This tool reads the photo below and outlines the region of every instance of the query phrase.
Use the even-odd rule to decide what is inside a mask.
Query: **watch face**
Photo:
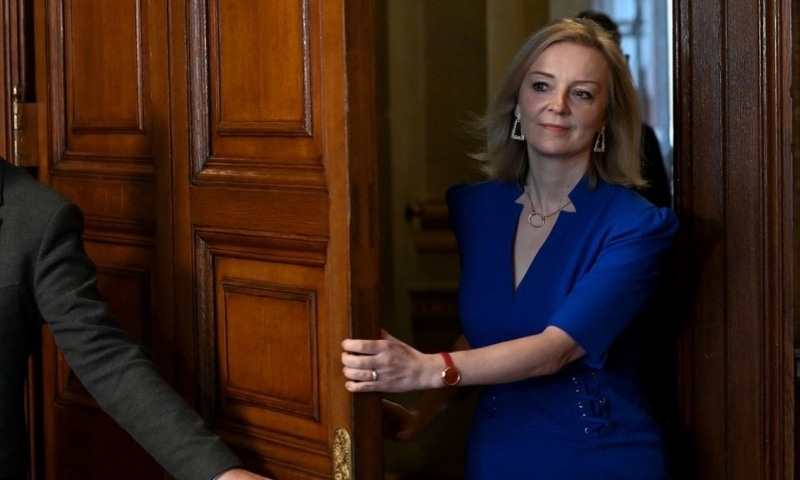
[[[450,386],[454,386],[458,384],[461,379],[461,375],[458,369],[454,367],[448,366],[442,372],[442,380],[445,385]]]

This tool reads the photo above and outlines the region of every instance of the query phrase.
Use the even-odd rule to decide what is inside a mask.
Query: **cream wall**
[[[532,2],[528,0],[496,0],[487,2],[487,73],[488,77],[487,92],[490,98],[497,89],[500,81],[515,53],[529,35],[538,28],[548,22],[552,6],[543,8],[543,2]]]
[[[592,0],[550,0],[549,3],[550,14],[552,18],[555,18],[569,16],[573,16],[582,11],[592,8]]]

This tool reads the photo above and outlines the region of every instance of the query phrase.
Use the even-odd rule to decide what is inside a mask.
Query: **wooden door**
[[[100,288],[121,323],[147,345],[163,374],[251,468],[278,479],[345,478],[378,478],[381,467],[379,433],[368,418],[378,418],[378,397],[351,397],[342,386],[339,340],[351,335],[377,335],[377,256],[374,117],[372,10],[369,4],[336,0],[114,0],[34,0],[32,25],[36,66],[35,100],[44,116],[39,165],[40,178],[82,206],[86,219],[85,247],[100,271]],[[43,431],[37,432],[43,450],[37,470],[47,478],[161,478],[167,475],[95,405],[45,333],[42,390]]]
[[[678,394],[682,432],[676,432],[681,449],[681,479],[724,480],[783,480],[795,478],[794,454],[793,321],[797,322],[796,297],[798,231],[795,217],[798,195],[796,160],[792,159],[792,116],[792,94],[792,42],[791,15],[798,3],[787,0],[740,2],[675,0],[676,101],[675,202],[681,225],[678,241],[676,296],[681,330],[678,364],[679,383]]]

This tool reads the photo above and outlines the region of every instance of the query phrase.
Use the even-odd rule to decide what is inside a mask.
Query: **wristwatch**
[[[440,352],[445,362],[445,367],[441,373],[441,377],[442,383],[446,386],[457,386],[461,380],[461,374],[457,367],[455,366],[449,352]]]

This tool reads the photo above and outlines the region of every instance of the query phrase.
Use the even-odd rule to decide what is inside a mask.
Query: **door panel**
[[[321,33],[322,11],[317,1],[250,2],[246,0],[212,0],[198,3],[188,13],[188,35],[199,40],[188,45],[185,69],[190,82],[188,127],[192,130],[190,149],[191,174],[195,183],[217,182],[221,185],[280,185],[291,186],[287,193],[304,197],[316,190],[318,198],[282,200],[279,195],[272,195],[272,201],[282,204],[301,202],[288,217],[311,215],[312,219],[298,222],[288,229],[307,228],[324,227],[327,220],[326,181],[323,163],[324,109],[321,100],[323,75]],[[203,196],[214,189],[199,189],[191,195]],[[263,218],[273,224],[272,217],[251,216],[250,223]],[[286,212],[286,208],[277,208],[274,213],[280,216]],[[342,86],[342,77],[331,80]],[[274,189],[267,189],[258,194],[270,194]],[[334,101],[325,104],[335,109]],[[245,205],[254,204],[243,198]],[[267,207],[271,204],[255,203]]]
[[[150,70],[148,62],[152,38],[142,34],[142,24],[147,22],[148,10],[141,8],[144,4],[131,0],[116,2],[100,2],[88,0],[71,0],[64,3],[63,17],[64,43],[63,55],[65,104],[68,108],[65,117],[65,158],[61,161],[78,160],[90,160],[95,155],[118,155],[124,158],[138,155],[149,157],[151,153],[150,142],[145,130],[147,107],[146,95],[157,89],[149,88],[146,75]]]
[[[199,337],[207,337],[199,343],[198,370],[212,370],[218,380],[205,387],[213,390],[212,401],[217,401],[212,413],[217,430],[235,441],[246,443],[248,449],[260,456],[286,458],[296,457],[298,448],[304,450],[305,459],[318,465],[321,476],[329,473],[325,463],[318,460],[329,456],[328,413],[330,406],[321,391],[331,373],[321,359],[330,348],[324,265],[325,243],[295,242],[273,242],[268,239],[242,238],[240,234],[224,234],[196,230],[197,291],[201,293],[197,301],[200,309],[198,321]]]
[[[349,335],[378,335],[375,141],[372,9],[335,0],[290,0],[253,2],[242,0],[174,1],[36,0],[37,100],[46,106],[48,133],[40,177],[76,202],[86,214],[86,249],[100,269],[100,288],[121,322],[149,347],[162,373],[252,468],[279,479],[352,478],[358,470],[367,478],[378,478],[381,467],[378,424],[379,396],[352,397],[343,387],[339,341]],[[46,478],[156,478],[166,476],[89,398],[47,336],[43,358]],[[355,410],[365,417],[363,423],[354,421]]]

